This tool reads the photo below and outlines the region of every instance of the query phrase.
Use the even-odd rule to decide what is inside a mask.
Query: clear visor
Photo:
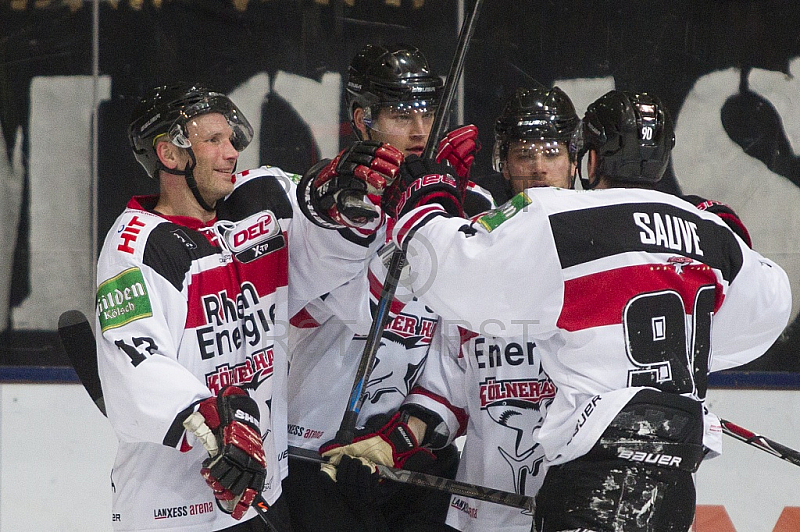
[[[519,139],[508,142],[508,147],[505,154],[502,153],[502,142],[496,142],[493,152],[493,167],[495,171],[501,172],[506,163],[509,159],[513,159],[517,164],[524,164],[527,162],[532,162],[539,157],[550,160],[563,156],[569,156],[570,152],[570,147],[566,142],[554,140],[532,139]]]
[[[510,143],[508,151],[508,157],[514,157],[520,159],[532,159],[539,156],[547,158],[554,158],[564,154],[568,154],[568,147],[566,143],[554,140],[519,140]]]
[[[191,143],[187,136],[186,125],[193,117],[214,112],[222,114],[232,129],[231,143],[236,150],[240,152],[246,148],[252,140],[254,132],[252,127],[238,108],[224,95],[216,95],[204,99],[182,110],[181,117],[174,122],[167,133],[172,143],[177,146],[183,148],[191,148]]]
[[[412,134],[416,132],[427,135],[430,131],[437,108],[437,102],[429,100],[415,100],[407,102],[393,102],[371,106],[364,109],[364,123],[367,128],[386,134],[395,135],[403,135]]]

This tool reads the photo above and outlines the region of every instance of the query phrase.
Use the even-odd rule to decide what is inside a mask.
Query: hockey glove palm
[[[380,197],[384,191],[396,178],[404,155],[391,145],[374,141],[359,141],[343,151],[331,161],[322,161],[310,169],[303,177],[298,185],[297,193],[300,206],[306,216],[316,224],[326,228],[339,229],[346,227],[359,228],[381,218]]]
[[[333,480],[337,480],[337,467],[344,456],[353,457],[376,473],[376,464],[412,470],[420,470],[431,464],[436,458],[428,449],[420,447],[414,434],[403,419],[402,414],[398,412],[389,418],[388,415],[373,416],[362,434],[357,436],[351,444],[343,445],[334,441],[324,444],[320,449],[321,456],[328,458],[328,462],[323,464],[321,470]]]
[[[203,442],[210,455],[203,463],[201,474],[212,489],[216,498],[227,511],[237,520],[242,518],[251,505],[256,495],[262,491],[266,476],[266,460],[259,428],[259,407],[241,388],[230,386],[225,388],[215,397],[207,399],[200,403],[197,411],[204,419],[204,424],[214,434],[218,447],[216,454]],[[195,429],[189,420],[183,424],[203,440],[202,429]]]
[[[442,164],[415,156],[409,156],[401,166],[399,176],[393,185],[389,187],[383,197],[382,208],[392,217],[399,218],[416,207],[431,204],[439,204],[450,214],[454,216],[463,216],[462,202],[463,194],[460,178],[453,175],[453,168],[446,164]]]
[[[686,195],[681,198],[693,204],[700,210],[710,212],[715,214],[723,220],[733,232],[737,234],[751,249],[752,247],[752,242],[748,231],[745,225],[732,208],[725,204],[714,200],[707,200],[701,197],[693,195]]]
[[[469,176],[471,167],[474,161],[476,153],[480,150],[481,146],[478,137],[478,128],[471,124],[469,125],[461,126],[446,134],[444,138],[439,143],[436,157],[436,161],[440,163],[446,161],[454,168],[459,177],[463,178],[463,182],[466,183]]]

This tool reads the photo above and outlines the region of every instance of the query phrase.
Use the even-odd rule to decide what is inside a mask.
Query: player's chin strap
[[[577,155],[577,161],[575,173],[573,176],[573,185],[574,187],[575,174],[578,177],[584,190],[589,190],[593,189],[598,185],[600,180],[597,174],[592,182],[589,177],[584,178],[582,174],[581,165],[583,157],[587,151],[579,151]]]
[[[193,172],[196,166],[196,158],[191,148],[185,148],[191,160],[187,162],[186,166],[183,171],[176,169],[168,171],[171,173],[184,176],[187,184],[198,204],[207,212],[213,212],[216,210],[214,206],[209,206],[203,198],[198,188]]]

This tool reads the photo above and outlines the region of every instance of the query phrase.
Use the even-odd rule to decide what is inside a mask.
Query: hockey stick
[[[731,422],[724,419],[719,419],[724,433],[748,444],[758,448],[766,452],[791,463],[800,467],[800,452],[797,451],[778,443],[763,436],[752,432]]]
[[[453,494],[521,509],[533,512],[535,508],[535,503],[533,497],[467,483],[424,473],[394,468],[376,463],[377,473],[380,478],[406,484],[443,491]],[[302,448],[289,446],[289,456],[301,460],[322,463],[326,461],[317,452]]]
[[[97,352],[94,334],[86,316],[80,310],[70,310],[62,313],[58,321],[58,334],[65,351],[81,383],[95,404],[105,417],[107,417],[97,365]],[[268,519],[266,514],[269,507],[259,492],[255,497],[252,505],[270,530],[274,532],[279,532]]]
[[[367,383],[381,338],[389,318],[389,312],[404,264],[405,258],[402,250],[396,248],[392,255],[375,313],[367,338],[348,401],[340,426],[335,436],[335,441],[346,444],[352,442],[355,436],[355,428],[363,400],[363,389]],[[471,15],[464,20],[460,31],[458,45],[443,88],[443,95],[434,118],[422,157],[428,159],[433,159],[437,145],[446,125],[446,117],[453,99],[458,81],[462,72],[468,46],[474,32],[475,24],[483,0],[475,0]]]

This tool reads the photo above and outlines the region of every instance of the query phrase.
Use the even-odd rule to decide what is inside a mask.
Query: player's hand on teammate
[[[446,161],[454,168],[459,177],[463,178],[465,184],[469,177],[471,167],[474,161],[476,153],[480,150],[481,146],[478,137],[478,130],[475,125],[469,124],[457,128],[447,133],[443,139],[439,142],[436,158],[437,162],[441,163]]]
[[[406,158],[402,165],[397,179],[386,191],[383,196],[382,206],[388,215],[393,217],[398,218],[417,207],[432,204],[439,204],[450,214],[454,216],[463,216],[463,190],[467,183],[455,175],[452,167],[448,164],[444,164],[412,155]]]
[[[203,463],[201,474],[212,489],[217,500],[237,520],[242,518],[256,497],[263,489],[266,477],[266,461],[259,429],[259,408],[255,401],[249,397],[245,391],[235,386],[229,386],[221,390],[217,397],[208,398],[199,404],[197,412],[184,421],[184,425],[200,439],[210,456]],[[208,428],[215,438],[209,438],[207,434]],[[195,415],[199,413],[203,420]]]
[[[748,230],[742,221],[732,208],[725,204],[715,200],[708,200],[699,196],[693,195],[686,195],[681,198],[691,203],[698,209],[716,214],[719,217],[728,225],[731,230],[735,233],[752,249],[752,242]]]
[[[377,473],[376,464],[411,470],[421,470],[431,464],[436,458],[430,450],[420,446],[415,435],[403,418],[402,414],[398,412],[391,416],[387,414],[374,416],[368,422],[364,429],[359,431],[353,443],[344,445],[335,441],[324,444],[320,449],[320,454],[329,460],[321,465],[321,470],[333,480],[337,481],[337,468],[345,456],[357,459],[348,462],[348,468],[358,467],[363,468],[371,474]],[[348,479],[357,477],[354,471],[347,471]]]
[[[336,229],[344,227],[361,228],[374,221],[381,219],[382,215],[380,198],[388,186],[395,180],[404,157],[402,153],[391,145],[374,141],[359,141],[344,150],[333,160],[320,163],[311,168],[301,180],[298,186],[298,198],[301,208],[316,223],[324,227]]]

